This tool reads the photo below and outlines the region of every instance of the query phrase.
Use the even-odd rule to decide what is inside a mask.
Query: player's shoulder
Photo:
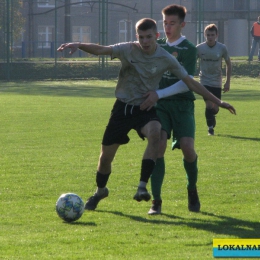
[[[160,53],[159,55],[169,56],[170,55],[171,56],[168,51],[164,48],[163,47],[162,45],[157,42],[157,44],[161,47],[163,48],[157,48],[156,52],[157,54]]]
[[[219,47],[226,48],[226,45],[223,43],[217,41],[216,43]]]
[[[203,42],[198,44],[197,43],[196,48],[204,48],[202,47],[206,46],[206,42]]]
[[[140,45],[138,41],[134,41],[132,42],[122,42],[117,44],[117,45],[123,53],[124,52],[129,53],[131,52],[136,53],[141,52],[141,50]]]
[[[109,46],[113,48],[115,47],[120,48],[127,48],[136,47],[138,46],[138,42],[121,42],[117,43]]]
[[[216,44],[219,50],[226,51],[227,51],[227,46],[225,44],[218,42],[216,42]]]
[[[181,46],[191,51],[196,51],[196,47],[192,42],[187,39],[184,39],[180,44]]]

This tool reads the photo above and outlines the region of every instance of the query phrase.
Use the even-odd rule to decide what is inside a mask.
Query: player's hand
[[[65,43],[61,45],[57,50],[57,51],[61,52],[65,49],[69,48],[70,50],[69,54],[71,55],[72,54],[76,51],[77,51],[78,47],[79,47],[79,43]]]
[[[230,89],[230,84],[229,83],[225,83],[223,89],[222,88],[223,92],[224,93],[225,93],[229,91]]]
[[[224,108],[229,110],[230,112],[231,113],[235,115],[236,115],[236,111],[234,107],[228,103],[222,101],[220,107]]]
[[[141,111],[142,110],[146,110],[149,111],[155,104],[158,100],[159,98],[156,92],[154,91],[150,91],[148,92],[144,95],[142,96],[147,98],[145,100],[140,106]]]

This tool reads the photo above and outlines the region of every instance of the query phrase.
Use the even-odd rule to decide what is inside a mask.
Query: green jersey
[[[166,38],[160,39],[157,40],[157,43],[164,49],[175,57],[179,62],[186,70],[188,74],[193,76],[195,73],[196,67],[197,51],[196,47],[183,36],[181,38],[176,41],[172,44],[168,43]],[[177,77],[169,71],[166,71],[163,75],[163,76],[160,82],[159,87],[161,89],[165,88],[175,83],[180,80]],[[167,97],[164,99],[186,99],[195,100],[195,97],[192,91],[188,91],[188,92],[178,94]]]

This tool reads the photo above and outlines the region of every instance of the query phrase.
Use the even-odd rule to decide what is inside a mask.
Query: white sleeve
[[[181,80],[176,83],[166,88],[162,89],[156,90],[157,96],[158,94],[159,99],[173,95],[186,92],[190,90],[189,89],[185,83]],[[194,77],[192,75],[188,75],[192,78]]]

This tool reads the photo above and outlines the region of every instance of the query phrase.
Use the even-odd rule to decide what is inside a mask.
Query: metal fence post
[[[8,82],[10,79],[10,4],[9,0],[6,0],[6,13],[7,11],[6,20],[6,36],[7,34],[6,41],[6,52],[7,62],[6,71],[6,75]]]

